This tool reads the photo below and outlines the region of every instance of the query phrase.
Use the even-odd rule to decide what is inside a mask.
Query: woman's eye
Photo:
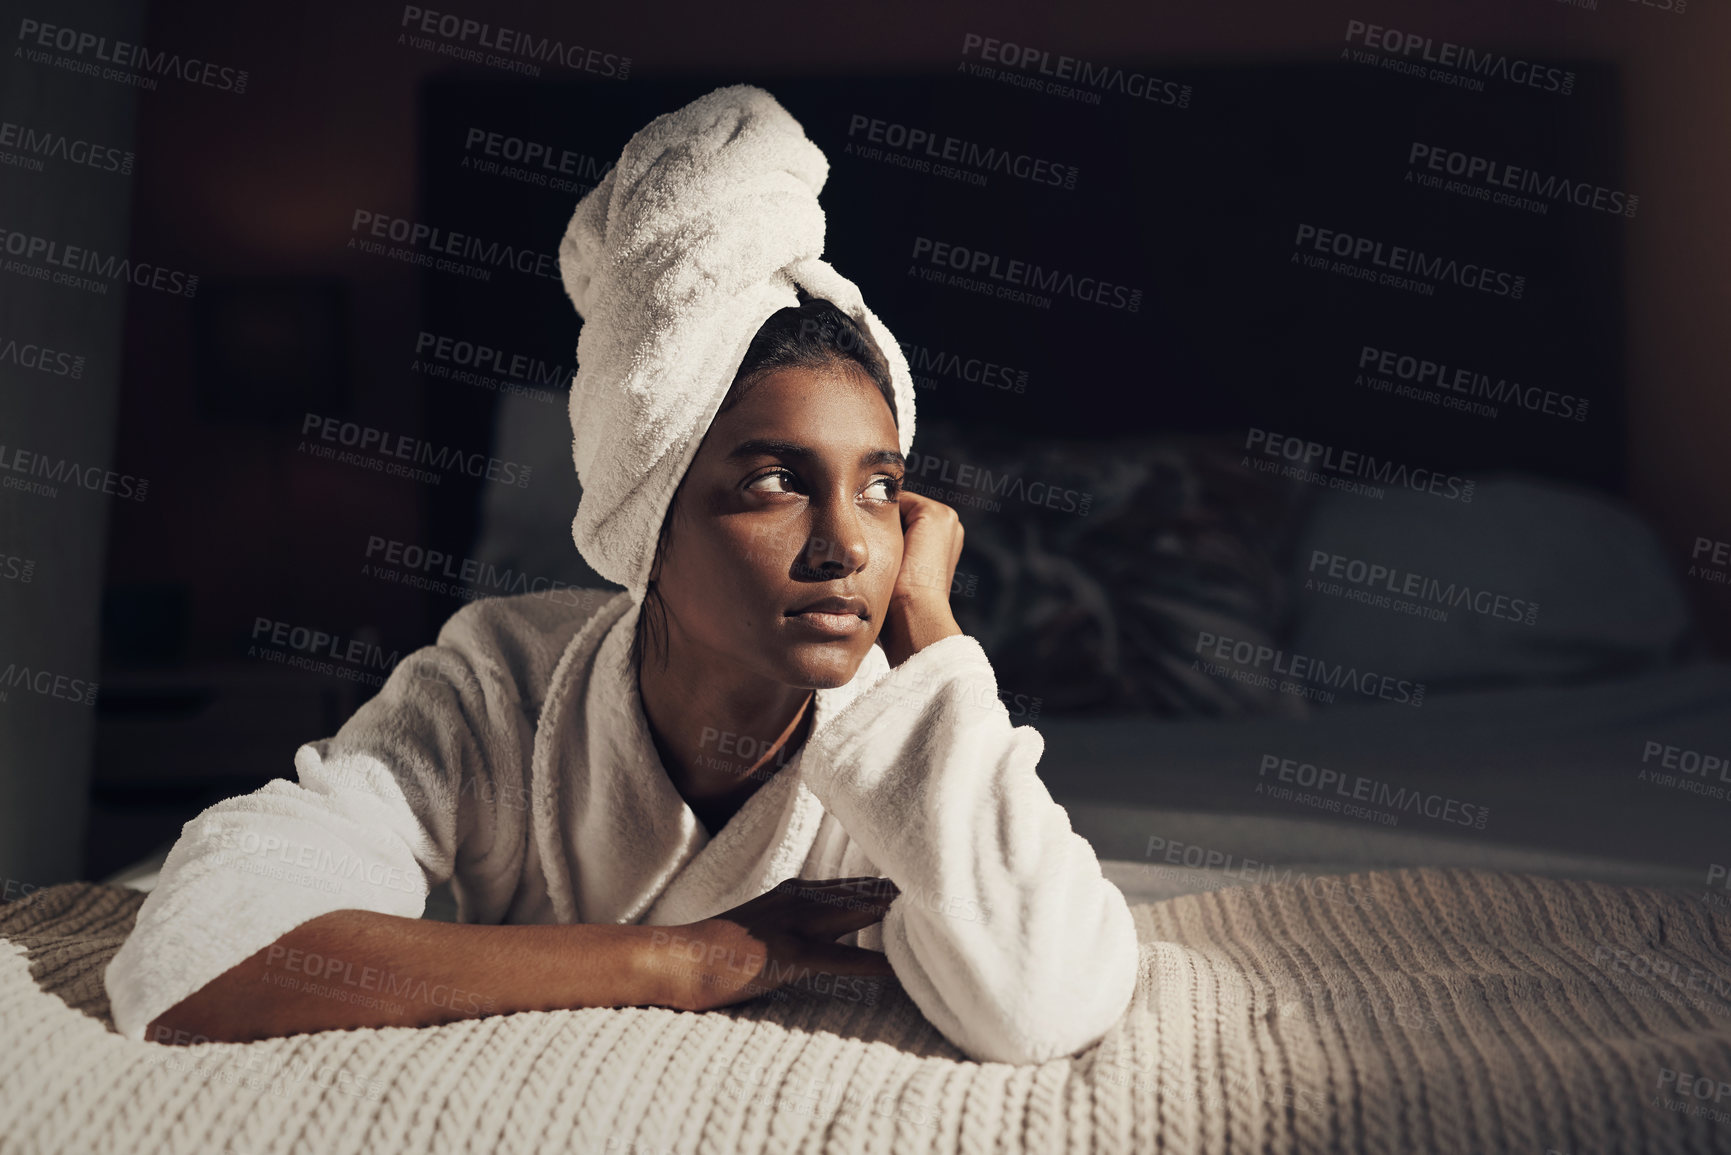
[[[883,496],[880,500],[894,501],[898,499],[901,484],[899,479],[891,477],[880,477],[871,482],[868,490],[874,487],[883,487]]]
[[[790,470],[780,469],[762,475],[752,481],[747,487],[751,489],[766,492],[789,492],[787,488],[777,489],[772,488],[766,489],[759,484],[771,479],[786,479],[790,481],[794,478]]]

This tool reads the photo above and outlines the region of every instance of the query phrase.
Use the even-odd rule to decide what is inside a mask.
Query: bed
[[[1252,886],[1217,886],[1134,908],[1142,955],[1142,977],[1131,1009],[1103,1041],[1077,1055],[1029,1067],[972,1062],[950,1047],[892,983],[872,1006],[808,992],[697,1015],[651,1008],[501,1015],[434,1028],[336,1031],[254,1043],[171,1047],[122,1039],[108,1026],[101,975],[143,898],[134,888],[85,882],[48,888],[0,909],[0,1114],[0,1151],[397,1151],[1362,1152],[1731,1151],[1731,914],[1687,894],[1503,871],[1417,867],[1329,876],[1298,874]]]

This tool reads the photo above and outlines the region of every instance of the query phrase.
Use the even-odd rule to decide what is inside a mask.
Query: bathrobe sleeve
[[[335,910],[359,909],[420,918],[431,887],[459,876],[456,890],[466,921],[486,920],[489,895],[476,889],[509,894],[521,870],[534,720],[521,691],[552,659],[524,650],[545,634],[546,603],[512,598],[470,603],[449,618],[436,642],[398,661],[380,689],[332,737],[302,745],[293,756],[299,782],[276,779],[253,793],[219,802],[186,824],[139,912],[135,927],[104,975],[117,1030],[140,1040],[149,1022],[223,973],[310,919]],[[478,881],[464,894],[463,876]]]
[[[1132,916],[1122,893],[1104,877],[1095,854],[1034,772],[1044,743],[1036,729],[1012,725],[988,658],[972,636],[956,635],[933,642],[881,676],[808,739],[802,772],[808,786],[881,873],[901,889],[881,925],[882,947],[905,990],[930,1021],[957,1047],[977,1060],[1032,1064],[1074,1053],[1098,1041],[1128,1008],[1138,978],[1139,952]]]

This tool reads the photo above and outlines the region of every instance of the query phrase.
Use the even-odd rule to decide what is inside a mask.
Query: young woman
[[[1034,773],[1043,744],[1036,730],[1011,724],[983,650],[957,627],[947,601],[964,534],[951,508],[904,490],[897,398],[910,410],[912,392],[856,313],[804,291],[756,330],[666,509],[643,593],[569,590],[477,601],[454,614],[433,645],[410,654],[336,736],[297,750],[298,785],[280,781],[213,807],[186,826],[106,979],[121,1032],[163,1042],[234,1041],[337,1028],[433,1024],[498,1012],[634,1005],[705,1011],[792,987],[859,1002],[892,975],[943,1035],[972,1058],[1027,1063],[1073,1053],[1099,1040],[1129,1004],[1139,955],[1128,906]],[[430,888],[449,881],[459,903],[458,923],[420,919]]]

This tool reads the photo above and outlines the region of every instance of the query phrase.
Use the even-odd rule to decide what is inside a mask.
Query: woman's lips
[[[789,612],[786,616],[799,623],[806,632],[829,638],[839,638],[851,636],[867,629],[868,602],[858,594],[841,595],[834,594],[811,600],[797,610]]]
[[[808,611],[789,615],[789,620],[812,632],[831,637],[846,637],[866,629],[867,621],[856,613],[847,613]]]

